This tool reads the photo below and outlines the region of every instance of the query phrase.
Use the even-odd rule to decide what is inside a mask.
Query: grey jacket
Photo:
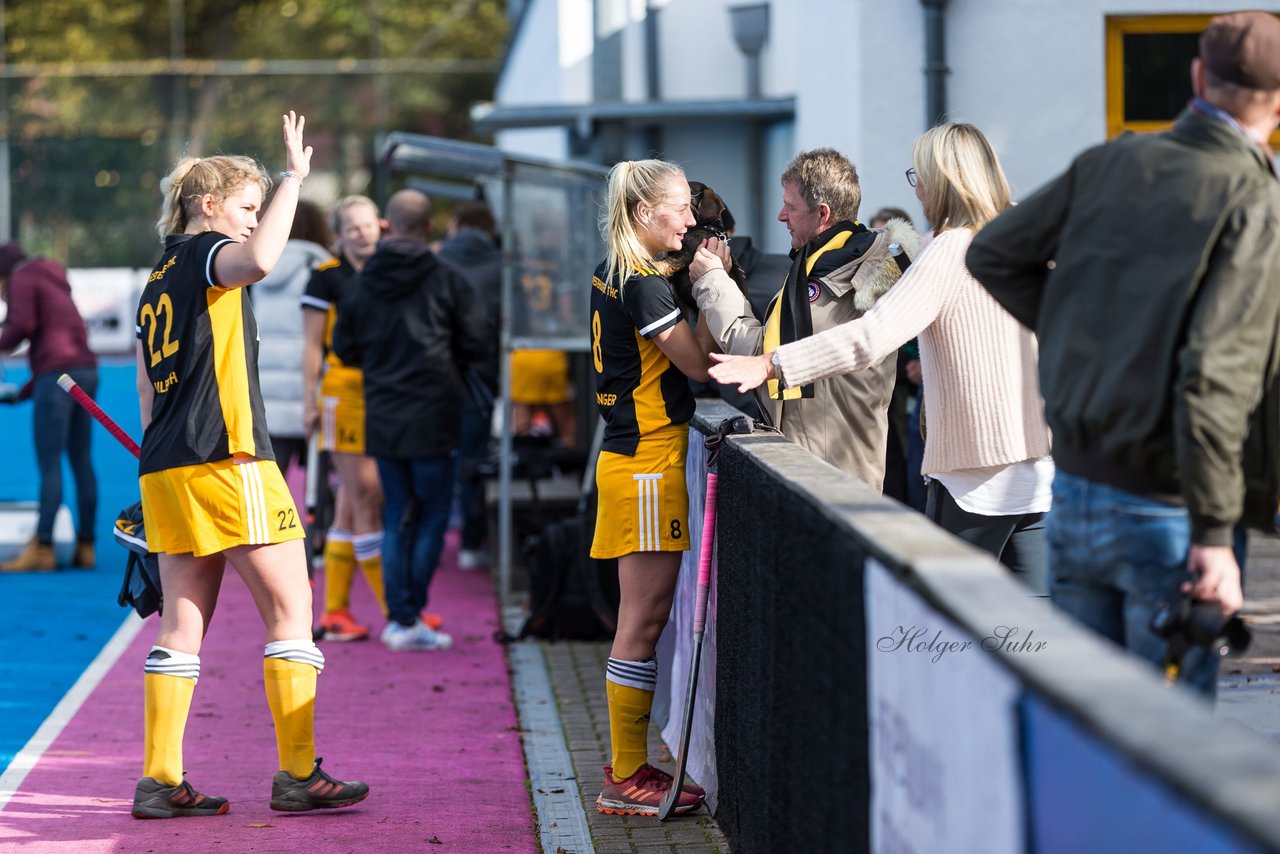
[[[289,239],[279,261],[270,273],[251,287],[251,294],[260,337],[259,362],[259,380],[265,408],[269,436],[284,438],[303,438],[303,401],[302,358],[304,341],[303,318],[300,301],[311,275],[312,267],[332,256],[327,249],[310,241]]]
[[[878,491],[883,485],[888,422],[888,407],[895,382],[896,352],[865,370],[817,381],[812,398],[781,401],[770,400],[763,385],[756,395],[762,410],[787,438]],[[911,258],[917,253],[918,235],[906,222],[895,220],[879,233],[865,253],[820,279],[818,298],[810,304],[814,334],[861,316],[898,280],[901,270],[888,252],[889,243],[898,242]],[[713,270],[694,283],[694,297],[712,335],[723,352],[738,355],[757,355],[763,353],[764,326],[732,279],[723,270]],[[778,299],[776,295],[768,308],[770,313]]]
[[[966,258],[970,271],[1012,315],[1039,335],[1041,385],[1059,469],[1124,490],[1188,506],[1195,544],[1231,545],[1231,527],[1242,517],[1246,473],[1268,517],[1275,513],[1277,472],[1274,459],[1280,405],[1261,396],[1276,387],[1280,314],[1280,187],[1263,149],[1222,122],[1190,110],[1168,132],[1122,138],[1082,153],[1063,175],[997,218],[976,236]],[[1246,435],[1264,442],[1245,471],[1243,447]]]

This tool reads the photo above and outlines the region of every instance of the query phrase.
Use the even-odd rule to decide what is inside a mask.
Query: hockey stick
[[[137,458],[140,458],[141,451],[139,447],[129,435],[101,409],[87,393],[67,374],[63,374],[57,379],[57,384],[72,397],[116,438],[119,442]]]
[[[706,493],[699,556],[699,564],[694,612],[693,638],[694,644],[680,732],[680,741],[676,771],[670,788],[663,796],[658,809],[658,819],[665,822],[674,814],[686,774],[701,654],[705,630],[715,533],[718,486],[717,459],[720,444],[727,433],[752,433],[752,421],[744,415],[721,423],[716,434],[707,437],[706,444],[708,451]]]

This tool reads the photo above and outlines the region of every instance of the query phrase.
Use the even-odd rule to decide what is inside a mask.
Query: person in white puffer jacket
[[[323,210],[313,203],[300,200],[282,257],[272,272],[252,286],[252,298],[259,327],[259,380],[266,411],[268,431],[279,468],[285,474],[295,458],[304,466],[306,461],[306,433],[303,421],[303,389],[301,381],[304,340],[303,316],[299,303],[309,281],[313,267],[331,258],[332,233]]]

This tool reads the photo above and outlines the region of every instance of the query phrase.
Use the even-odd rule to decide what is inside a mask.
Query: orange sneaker
[[[321,624],[323,632],[322,639],[330,641],[347,642],[367,639],[369,635],[369,628],[358,623],[347,608],[326,612]]]
[[[596,803],[598,812],[620,815],[656,816],[663,796],[672,786],[673,776],[645,763],[630,777],[617,781],[613,779],[611,766],[604,766],[604,784]],[[678,816],[695,810],[703,803],[703,796],[683,786],[674,811]]]
[[[444,624],[444,620],[441,615],[425,611],[420,613],[420,618],[425,625],[433,631],[437,631],[441,629]]]

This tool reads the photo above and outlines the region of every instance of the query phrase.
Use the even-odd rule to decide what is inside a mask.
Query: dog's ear
[[[723,225],[721,218],[726,206],[716,192],[708,186],[699,182],[690,182],[693,212],[699,226],[705,226],[710,225],[723,230]]]

